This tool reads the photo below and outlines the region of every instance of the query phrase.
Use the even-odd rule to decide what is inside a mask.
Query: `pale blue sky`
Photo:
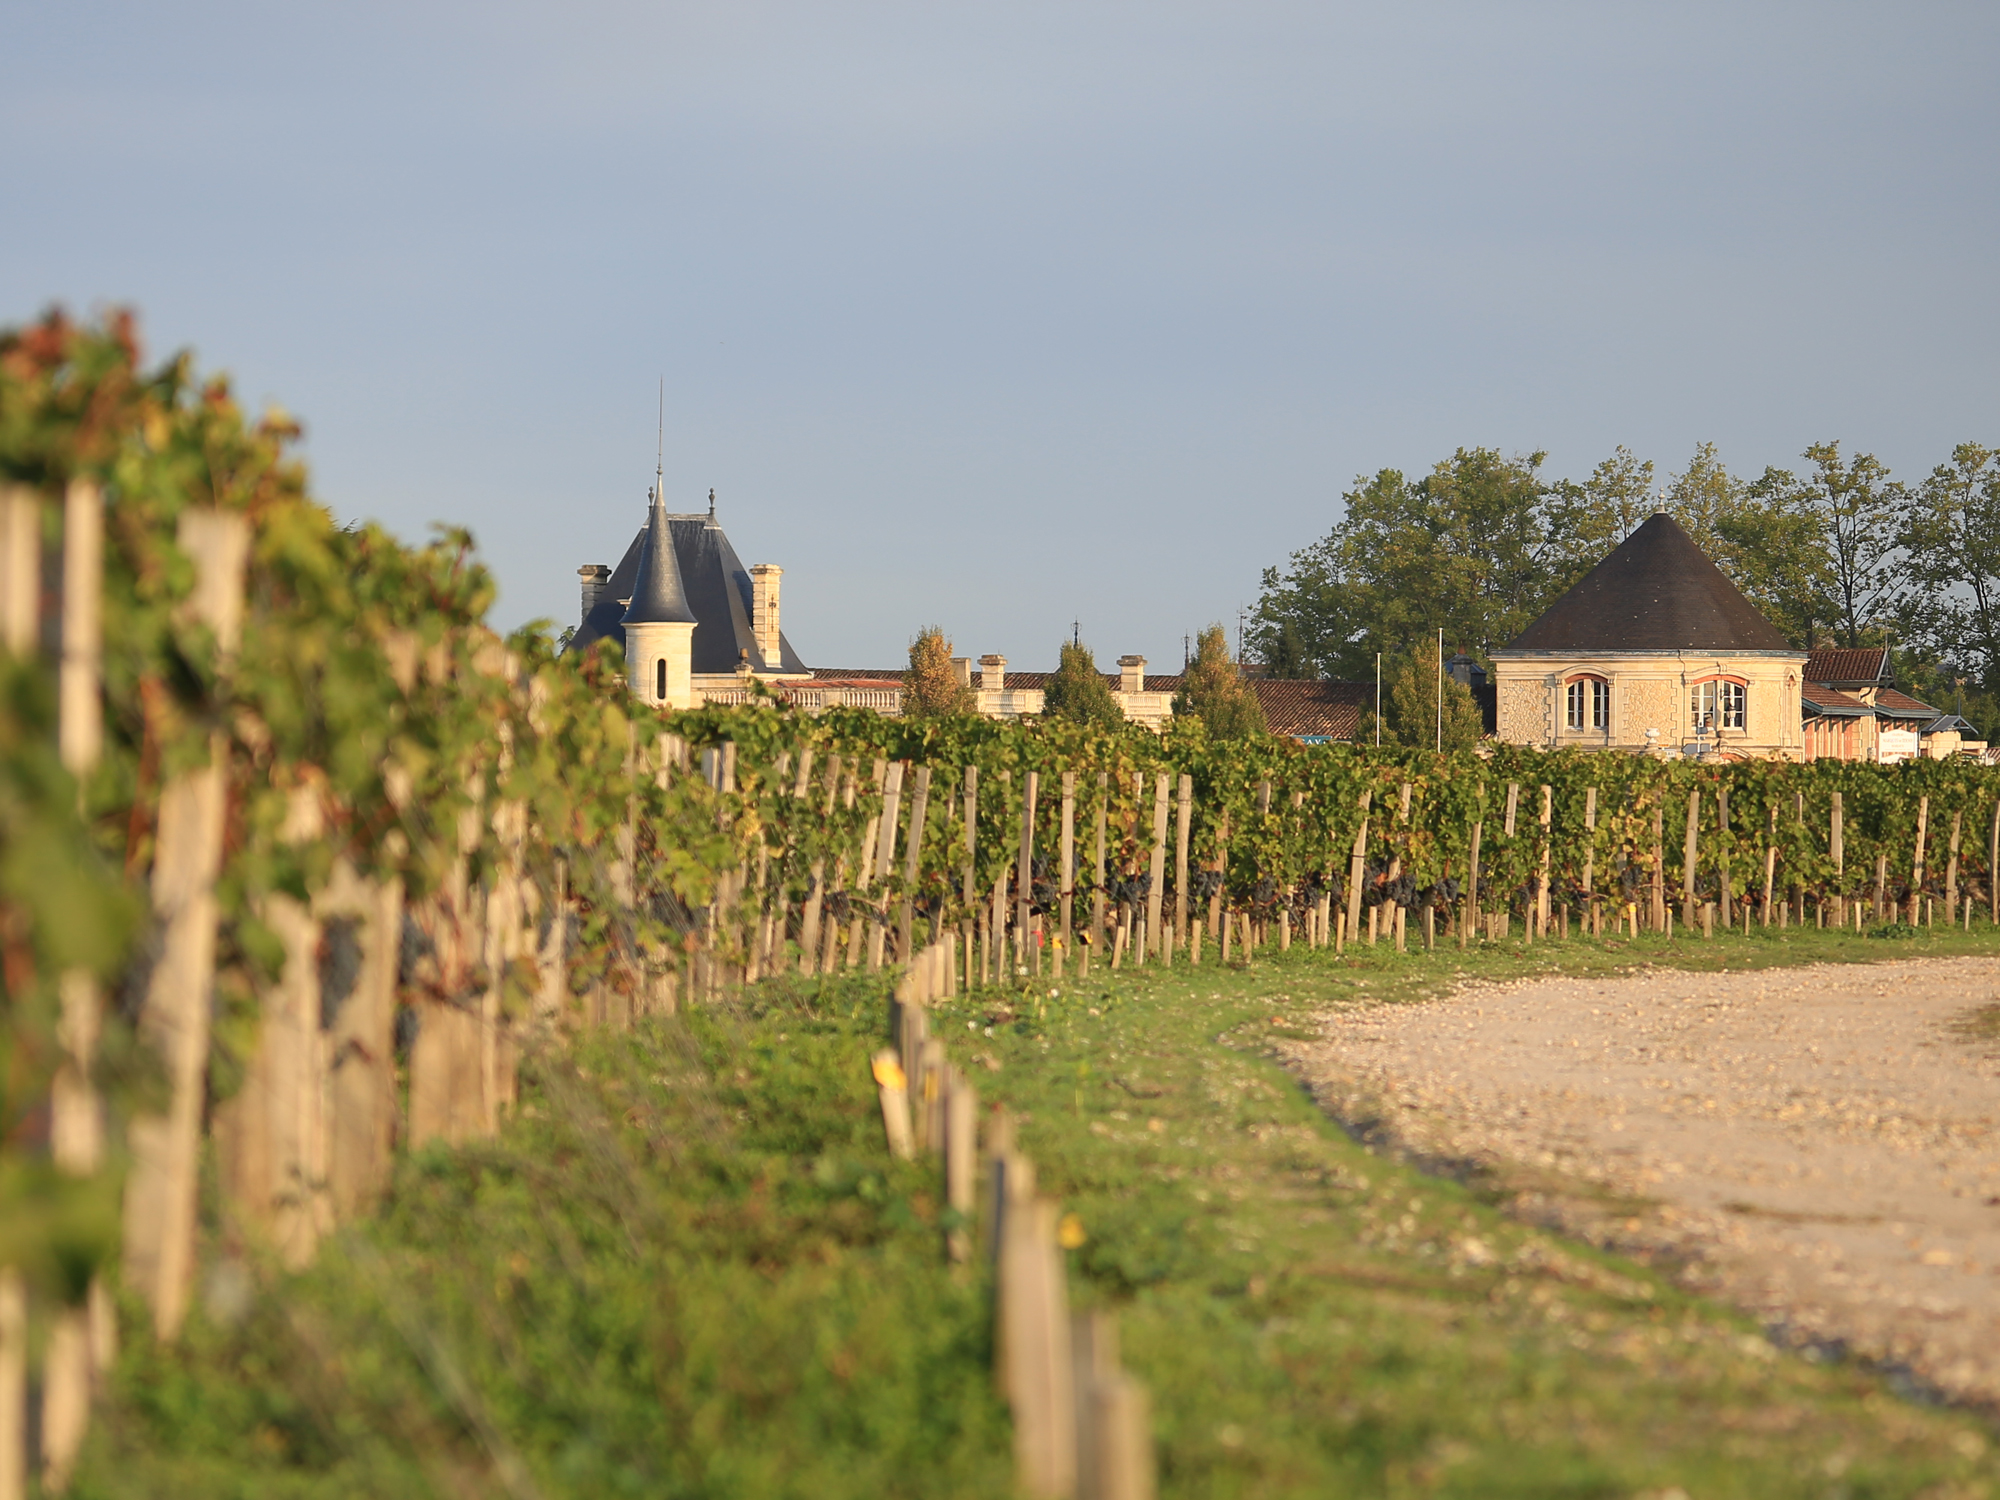
[[[1672,468],[1705,438],[1751,473],[1825,437],[1870,450],[1913,479],[1968,437],[1998,443],[2000,10],[1989,4],[1131,4],[301,5],[0,3],[0,321],[19,322],[49,304],[135,303],[156,353],[181,345],[304,417],[320,498],[417,538],[433,518],[471,524],[503,584],[495,624],[575,615],[577,563],[615,560],[641,520],[654,463],[656,381],[667,379],[666,472],[672,502],[693,510],[711,486],[743,559],[785,565],[785,630],[814,665],[896,665],[916,628],[941,622],[962,652],[1046,667],[1076,618],[1104,662],[1135,649],[1174,669],[1184,634],[1255,599],[1259,571],[1325,532],[1356,472],[1425,466],[1461,443],[1550,451],[1550,472],[1581,475],[1620,442]]]

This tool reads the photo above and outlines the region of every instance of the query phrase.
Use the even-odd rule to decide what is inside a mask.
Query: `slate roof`
[[[762,667],[751,622],[752,580],[712,513],[677,514],[661,511],[671,532],[684,598],[697,623],[692,638],[692,673],[713,674],[734,672],[746,649],[753,665]],[[624,643],[622,620],[638,580],[641,558],[651,522],[641,528],[600,593],[598,602],[583,622],[569,649],[578,652],[602,638]],[[781,669],[791,674],[808,671],[781,631]]]
[[[1887,648],[1860,648],[1856,649],[1823,649],[1810,652],[1802,674],[1807,681],[1837,686],[1870,686],[1887,683],[1890,679],[1887,663]]]
[[[656,488],[649,512],[648,524],[642,536],[640,559],[628,606],[621,620],[624,625],[699,623],[688,601],[673,546],[659,546],[659,539],[670,532],[662,496]]]
[[[1523,652],[1586,653],[1665,650],[1731,652],[1789,652],[1788,643],[1666,512],[1649,517],[1548,610],[1496,655]]]

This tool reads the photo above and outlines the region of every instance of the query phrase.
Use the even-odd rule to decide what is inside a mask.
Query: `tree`
[[[1655,467],[1650,460],[1640,461],[1622,444],[1580,484],[1564,481],[1552,487],[1549,505],[1550,530],[1564,562],[1562,570],[1580,577],[1611,551],[1657,508],[1653,493]]]
[[[1124,716],[1105,679],[1096,666],[1091,649],[1079,642],[1066,642],[1061,645],[1058,669],[1045,685],[1044,714],[1050,718],[1115,727],[1123,723]]]
[[[1181,687],[1172,701],[1173,714],[1201,718],[1211,740],[1239,739],[1267,729],[1260,704],[1230,655],[1226,630],[1219,622],[1202,630],[1197,638],[1195,659],[1184,669]]]
[[[1744,504],[1747,487],[1727,470],[1711,441],[1698,443],[1685,471],[1670,475],[1661,503],[1702,551],[1733,577],[1733,555],[1724,528]]]
[[[1835,617],[1833,574],[1822,521],[1807,501],[1805,489],[1790,472],[1768,467],[1763,476],[1746,487],[1732,507],[1713,521],[1720,554],[1715,559],[1745,595],[1797,648],[1810,650],[1827,643]]]
[[[1914,588],[1904,611],[1921,643],[1939,660],[1950,662],[1988,692],[2000,692],[2000,452],[1967,442],[1956,447],[1949,463],[1938,465],[1917,489],[1907,509],[1901,543],[1906,550],[1906,573]]]
[[[1289,628],[1305,665],[1325,676],[1358,676],[1370,669],[1375,651],[1412,650],[1443,626],[1449,642],[1483,650],[1504,644],[1573,581],[1578,567],[1566,529],[1552,523],[1568,512],[1572,499],[1538,477],[1544,453],[1509,459],[1489,448],[1460,449],[1415,483],[1393,468],[1362,479],[1344,497],[1346,512],[1325,539],[1293,555],[1289,570],[1266,569],[1257,610],[1256,647],[1268,661]]]
[[[1887,468],[1871,455],[1858,454],[1850,461],[1843,461],[1837,441],[1811,445],[1803,454],[1814,468],[1785,495],[1785,503],[1809,518],[1824,552],[1828,623],[1841,644],[1853,649],[1877,637],[1899,607],[1905,586],[1899,551],[1907,496],[1903,486],[1892,479]]]
[[[1428,652],[1401,653],[1385,661],[1382,743],[1404,746],[1435,747],[1439,741],[1439,678],[1441,665],[1434,649]],[[1443,679],[1442,718],[1442,747],[1447,751],[1476,746],[1484,735],[1483,715],[1470,690],[1447,675]],[[1363,713],[1357,742],[1372,746],[1375,736],[1375,716],[1372,708]]]
[[[944,717],[973,711],[976,699],[969,686],[961,681],[952,654],[952,644],[939,626],[929,626],[920,631],[909,646],[909,666],[903,677],[903,715],[911,719]]]

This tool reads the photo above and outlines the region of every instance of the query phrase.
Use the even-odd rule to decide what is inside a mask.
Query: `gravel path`
[[[1560,979],[1468,987],[1433,1003],[1342,1008],[1319,1017],[1320,1041],[1294,1043],[1292,1061],[1335,1115],[1409,1154],[1470,1165],[1513,1194],[1518,1211],[1651,1259],[1667,1258],[1689,1283],[1732,1300],[1797,1339],[1835,1343],[1897,1366],[1962,1399],[2000,1404],[2000,1035],[1979,1041],[1960,1030],[1979,1008],[2000,1003],[2000,959],[1955,959],[1705,974],[1659,969],[1620,979]]]

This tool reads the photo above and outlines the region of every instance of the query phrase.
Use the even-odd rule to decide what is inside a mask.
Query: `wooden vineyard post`
[[[1025,965],[1038,974],[1040,961],[1038,948],[1030,955],[1030,907],[1032,899],[1032,867],[1034,823],[1039,786],[1039,773],[1032,770],[1027,773],[1024,792],[1016,881],[1016,939],[1019,946],[1017,968]]]
[[[897,960],[907,963],[914,959],[913,924],[914,902],[920,871],[921,852],[927,829],[929,791],[932,773],[928,765],[917,768],[916,783],[910,809],[903,880],[904,890],[899,916]],[[929,940],[935,942],[938,935],[933,931]]]
[[[1370,809],[1372,801],[1372,790],[1363,791],[1359,804],[1360,817],[1350,856],[1347,896],[1346,930],[1350,938],[1357,936],[1361,909],[1362,892],[1361,888],[1366,854]]]
[[[799,969],[802,976],[819,973],[821,932],[824,909],[826,862],[823,855],[811,861],[808,873],[808,888],[801,919]],[[825,775],[826,817],[830,822],[836,799],[843,757],[836,753],[829,756]]]
[[[1075,809],[1075,772],[1064,771],[1061,784],[1060,867],[1059,876],[1060,919],[1060,942],[1055,952],[1054,973],[1057,978],[1063,977],[1064,965],[1073,941],[1073,893],[1075,869],[1074,817]]]
[[[1948,849],[1948,862],[1945,889],[1947,923],[1955,925],[1957,921],[1958,901],[1958,882],[1961,842],[1962,810],[1954,810]]]
[[[965,948],[965,982],[968,990],[974,985],[972,914],[977,910],[976,864],[978,792],[978,766],[969,762],[965,768],[963,786],[963,821],[965,845],[965,858],[961,881],[961,903],[967,915],[960,925]]]
[[[211,735],[207,764],[174,774],[161,790],[151,896],[162,930],[161,953],[150,974],[140,1013],[140,1030],[164,1062],[170,1097],[165,1115],[135,1115],[128,1130],[132,1156],[124,1203],[124,1279],[149,1303],[157,1336],[169,1340],[177,1334],[187,1309],[194,1267],[199,1152],[217,925],[215,884],[221,868],[228,742],[220,731]],[[209,627],[222,654],[233,654],[240,630],[248,529],[242,515],[199,507],[181,513],[177,539],[196,564],[196,584],[190,603],[193,617]]]
[[[1846,902],[1844,888],[1844,822],[1842,793],[1836,789],[1831,795],[1829,822],[1830,855],[1834,869],[1835,881],[1834,903],[1836,924],[1844,930],[1846,925]],[[2000,804],[1996,804],[1995,835],[2000,837]]]
[[[1152,956],[1162,959],[1170,958],[1172,949],[1163,931],[1170,781],[1166,771],[1156,775],[1153,815],[1153,837],[1150,867],[1151,884],[1148,896],[1147,917],[1147,937]]]
[[[1594,890],[1595,835],[1597,824],[1597,787],[1586,787],[1584,823],[1586,832],[1581,889],[1584,906],[1583,919],[1586,932],[1596,936],[1599,925],[1596,920],[1597,908]]]
[[[1989,837],[1989,859],[1987,869],[1987,885],[1989,904],[1989,922],[2000,926],[2000,798],[1996,798],[1990,824]]]
[[[1069,1317],[1064,1272],[1057,1240],[1057,1205],[1039,1196],[1027,1202],[1010,1201],[1003,1217],[999,1290],[1003,1383],[1013,1414],[1015,1473],[1022,1493],[1037,1500],[1065,1500],[1075,1494],[1077,1439]]]
[[[1092,948],[1103,940],[1105,907],[1105,888],[1107,868],[1107,831],[1109,788],[1108,773],[1100,772],[1097,778],[1098,795],[1094,824],[1094,883],[1092,897],[1090,944],[1085,950],[1083,973],[1089,974]]]
[[[1176,864],[1173,944],[1177,950],[1186,942],[1188,930],[1188,907],[1187,892],[1189,873],[1193,777],[1183,772],[1178,778],[1175,823]]]
[[[1666,934],[1670,929],[1665,889],[1664,826],[1664,808],[1662,803],[1656,801],[1653,808],[1652,829],[1653,833],[1650,925],[1655,932]]]
[[[28,1315],[25,1279],[16,1267],[0,1264],[0,1500],[25,1500],[28,1492]]]
[[[976,1090],[954,1069],[949,1076],[946,1102],[945,1153],[947,1207],[960,1216],[960,1226],[948,1232],[947,1253],[952,1261],[963,1264],[970,1259],[972,1243],[969,1227],[975,1210],[978,1100]]]
[[[0,643],[13,658],[25,658],[37,648],[42,576],[41,537],[41,502],[34,490],[22,484],[0,484]]]
[[[1013,969],[1008,957],[1008,917],[1006,901],[1010,872],[1003,863],[999,871],[991,894],[989,923],[995,979],[1012,974]],[[1002,812],[1004,816],[1012,784],[1011,771],[1004,769],[1000,772]]]
[[[1920,797],[1912,867],[1911,887],[1906,918],[1911,926],[1919,925],[1926,865],[1925,858],[1928,829],[1929,797],[1925,795]]]
[[[103,506],[101,490],[91,481],[73,478],[65,490],[58,734],[60,762],[81,784],[97,766],[102,747],[102,590]],[[50,1325],[44,1359],[41,1443],[45,1486],[52,1492],[64,1489],[86,1432],[92,1388],[105,1376],[115,1342],[115,1310],[101,1277],[92,1276],[82,1306],[59,1308]],[[51,1083],[50,1150],[56,1169],[70,1176],[93,1177],[103,1166],[104,1148],[101,1103],[91,1076],[102,1023],[102,1000],[96,976],[85,968],[60,974],[58,1038],[66,1054]],[[6,647],[16,657],[31,653],[40,580],[40,505],[30,490],[0,493],[0,543],[8,550],[0,570],[33,564],[30,577],[6,584]],[[20,1409],[0,1394],[0,1423]],[[0,1456],[0,1488],[8,1483],[8,1460]]]
[[[1230,817],[1226,808],[1222,813],[1217,832],[1217,848],[1212,871],[1221,877],[1210,897],[1206,921],[1209,937],[1220,939],[1222,932],[1221,921],[1228,863],[1227,854],[1230,837]],[[1996,826],[2000,828],[2000,813],[1996,813]]]
[[[1767,929],[1771,926],[1777,844],[1777,811],[1774,803],[1769,810],[1761,910],[1761,925]]]
[[[882,802],[872,863],[873,873],[885,883],[884,902],[887,897],[886,885],[891,877],[901,803],[901,788],[908,763],[897,760],[889,765],[882,791]],[[883,962],[886,933],[886,911],[879,919],[869,922],[867,932],[867,966],[870,971],[879,970]]]
[[[823,918],[819,974],[828,975],[834,973],[843,938],[840,922]],[[853,767],[849,766],[840,773],[840,805],[844,811],[851,811],[857,794],[857,780]],[[848,854],[842,847],[835,854],[833,888],[844,892],[848,869]],[[829,818],[833,811],[829,797]]]
[[[1696,883],[1698,868],[1700,793],[1698,789],[1690,791],[1683,857],[1683,902],[1682,923],[1691,931],[1697,922],[1696,895]]]
[[[1514,837],[1518,802],[1519,784],[1509,782],[1504,816],[1503,835],[1510,839]]]
[[[321,927],[306,904],[287,894],[273,892],[259,903],[259,915],[285,949],[283,968],[275,983],[260,990],[260,1027],[242,1087],[216,1111],[212,1131],[223,1196],[232,1218],[269,1244],[287,1270],[299,1271],[312,1261],[320,1235],[332,1226],[324,1195],[327,1177],[325,1076],[329,1059],[322,1035]],[[304,845],[324,836],[318,786],[310,782],[292,790],[283,836],[289,844]]]
[[[1717,821],[1718,835],[1716,857],[1719,890],[1718,897],[1719,919],[1725,928],[1733,928],[1731,861],[1728,787],[1725,783],[1717,788]]]
[[[1479,901],[1478,897],[1483,820],[1474,820],[1470,843],[1464,917],[1460,933],[1460,948],[1466,946],[1479,918]],[[1350,915],[1348,927],[1351,933],[1353,920]]]
[[[1538,821],[1540,841],[1539,869],[1537,883],[1537,900],[1534,928],[1543,937],[1547,937],[1550,913],[1552,801],[1552,787],[1546,783],[1540,787],[1541,801]]]
[[[1874,879],[1873,902],[1873,920],[1878,923],[1885,922],[1888,917],[1887,884],[1887,853],[1882,853],[1877,856]]]
[[[1793,920],[1803,929],[1805,921],[1805,891],[1801,876],[1800,862],[1795,860],[1789,870],[1791,895],[1789,900],[1794,912]],[[1805,794],[1801,791],[1795,794],[1795,812],[1792,848],[1803,850],[1805,833]]]
[[[872,784],[877,800],[876,809],[866,825],[859,850],[859,862],[854,887],[854,895],[858,898],[866,895],[875,873],[875,852],[882,820],[882,801],[889,772],[889,761],[878,757],[873,763]],[[864,936],[864,916],[861,902],[857,899],[852,905],[849,927],[846,966],[851,969],[859,966],[862,960]]]

